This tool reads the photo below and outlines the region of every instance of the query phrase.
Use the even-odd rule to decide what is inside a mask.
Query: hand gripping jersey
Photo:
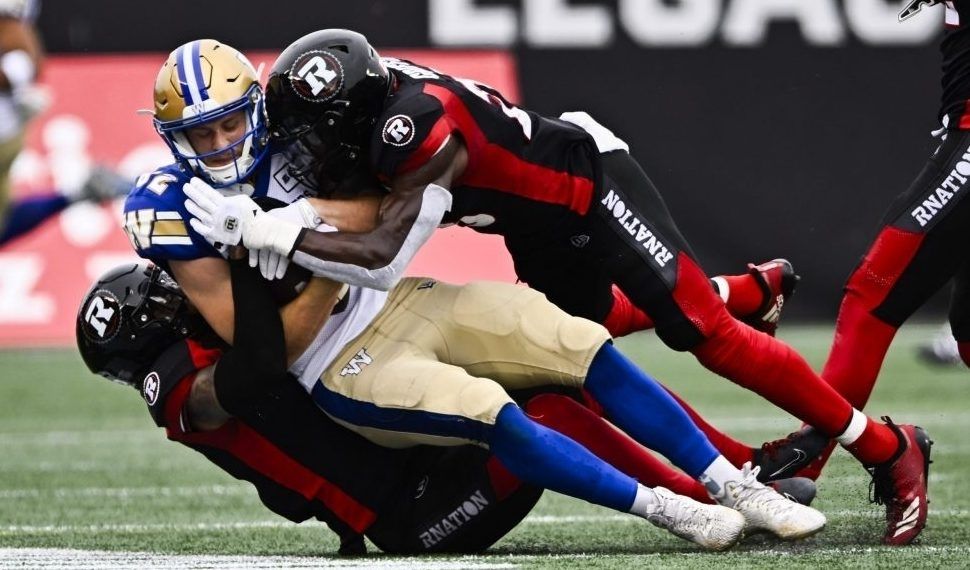
[[[462,176],[452,184],[453,203],[443,222],[461,224],[483,232],[504,234],[533,232],[557,219],[585,214],[589,209],[598,177],[598,156],[594,142],[586,131],[569,122],[548,118],[513,106],[492,88],[469,80],[454,78],[404,60],[383,58],[397,84],[376,124],[370,145],[372,166],[380,179],[385,183],[426,163],[452,136],[459,137],[468,150],[468,164]]]
[[[185,171],[177,164],[171,164],[148,174],[142,175],[125,201],[124,210],[124,229],[134,249],[139,256],[150,260],[170,273],[168,260],[188,260],[206,257],[224,257],[224,250],[218,250],[192,229],[189,220],[191,216],[184,206],[185,197],[182,187],[194,175]],[[228,195],[242,191],[258,202],[262,199],[269,199],[288,204],[303,196],[313,194],[313,190],[288,173],[289,161],[283,152],[275,152],[258,166],[250,184],[233,186],[220,190]]]

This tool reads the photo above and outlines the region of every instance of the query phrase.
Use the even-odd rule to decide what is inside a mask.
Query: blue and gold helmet
[[[243,181],[251,175],[267,151],[268,135],[264,98],[257,71],[246,57],[236,49],[212,39],[203,39],[186,43],[172,52],[158,73],[154,90],[154,126],[181,165],[215,186],[223,187]],[[247,124],[245,134],[227,147],[200,153],[189,143],[187,130],[217,121],[242,110]],[[208,166],[204,160],[232,151],[235,160],[220,166]]]

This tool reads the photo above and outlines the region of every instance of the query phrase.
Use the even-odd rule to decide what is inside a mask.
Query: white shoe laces
[[[743,510],[746,504],[757,505],[760,510],[772,515],[780,514],[792,511],[794,503],[772,489],[759,482],[756,477],[760,471],[760,466],[752,467],[749,461],[742,466],[742,478],[734,488],[734,509]]]

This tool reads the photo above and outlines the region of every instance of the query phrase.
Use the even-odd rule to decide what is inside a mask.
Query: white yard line
[[[0,568],[70,568],[74,570],[128,569],[141,570],[148,568],[159,570],[194,568],[229,569],[325,568],[356,569],[376,568],[381,569],[403,569],[418,568],[435,570],[488,569],[515,568],[513,564],[485,562],[479,557],[429,558],[392,558],[336,559],[299,556],[244,556],[222,555],[170,555],[141,552],[59,549],[15,548],[0,548]]]
[[[0,535],[39,534],[53,534],[87,532],[106,532],[139,533],[165,531],[192,531],[235,530],[261,528],[295,528],[299,526],[282,519],[274,520],[222,522],[135,524],[50,525],[0,525]],[[617,514],[613,515],[530,515],[523,520],[523,524],[583,524],[606,523],[640,523],[640,519],[632,515]],[[867,517],[879,518],[885,515],[883,509],[875,506],[871,509],[826,511],[826,515],[833,517]],[[970,518],[970,509],[930,509],[930,517]]]
[[[0,490],[0,500],[12,500],[28,498],[79,498],[90,497],[99,498],[103,497],[123,499],[133,497],[187,497],[221,495],[220,496],[255,495],[254,489],[247,485],[209,485],[203,486],[168,487],[127,487],[123,488],[101,487],[88,487],[76,488],[66,487],[42,489],[12,489]]]

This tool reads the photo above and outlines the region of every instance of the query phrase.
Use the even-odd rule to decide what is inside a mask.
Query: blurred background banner
[[[551,116],[570,110],[586,110],[630,143],[632,151],[661,190],[677,222],[709,273],[739,273],[747,262],[787,256],[804,277],[794,301],[785,308],[785,319],[831,320],[836,313],[842,283],[873,236],[885,207],[908,185],[933,149],[939,91],[938,43],[943,13],[936,7],[900,25],[895,18],[903,2],[882,0],[401,0],[343,2],[302,0],[262,3],[221,0],[167,2],[164,6],[118,0],[46,1],[37,24],[51,55],[43,79],[55,96],[55,105],[31,128],[29,148],[16,165],[17,192],[27,193],[70,175],[72,161],[92,159],[114,165],[131,177],[169,160],[147,117],[135,115],[135,109],[150,107],[153,78],[166,53],[187,40],[213,36],[270,65],[276,52],[304,33],[325,27],[348,27],[363,32],[379,50],[492,84],[523,106]],[[68,343],[76,304],[91,277],[130,252],[114,209],[80,205],[0,252],[0,344]],[[462,230],[443,231],[410,271],[460,281],[483,277],[512,280],[511,268],[499,242]],[[929,310],[940,312],[941,298]]]

